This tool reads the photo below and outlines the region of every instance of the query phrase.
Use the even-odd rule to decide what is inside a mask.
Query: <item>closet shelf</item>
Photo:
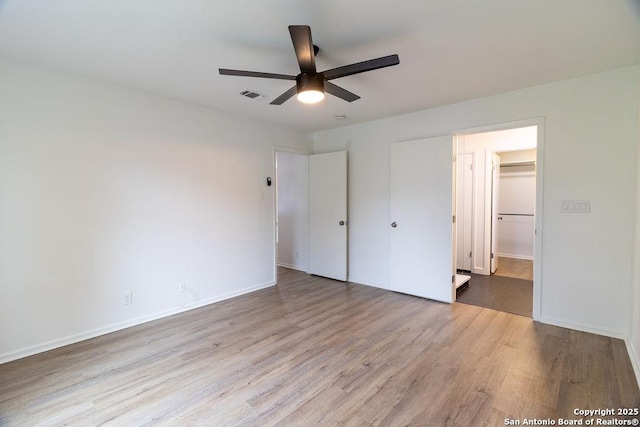
[[[508,162],[502,163],[501,162],[500,167],[506,167],[525,166],[535,166],[537,162],[533,161],[518,161],[516,162]]]

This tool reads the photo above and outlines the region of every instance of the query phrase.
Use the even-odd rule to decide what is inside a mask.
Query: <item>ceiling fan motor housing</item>
[[[324,92],[324,77],[322,73],[301,73],[296,77],[297,93],[299,93],[310,90],[315,91]]]

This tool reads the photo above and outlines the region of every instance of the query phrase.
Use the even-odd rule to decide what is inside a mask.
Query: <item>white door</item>
[[[309,155],[309,273],[342,281],[347,280],[347,151]]]
[[[472,235],[473,213],[473,153],[457,154],[457,177],[456,184],[457,188],[456,195],[456,228],[457,242],[456,246],[457,254],[456,258],[457,264],[457,269],[471,271],[472,267]]]
[[[500,166],[500,157],[495,153],[491,153],[491,195],[492,199],[491,204],[491,247],[490,272],[494,274],[498,267],[498,259],[497,252],[499,226],[498,223],[499,210]]]
[[[391,274],[390,289],[409,294],[451,303],[454,299],[454,287],[452,283],[453,262],[452,221],[452,212],[453,200],[452,190],[453,138],[448,136],[391,144],[391,201],[390,222]]]

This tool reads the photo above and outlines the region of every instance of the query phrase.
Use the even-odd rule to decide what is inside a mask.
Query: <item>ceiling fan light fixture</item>
[[[319,73],[314,74],[308,73],[302,73],[296,77],[297,99],[301,102],[309,104],[317,103],[323,100],[325,96],[324,93],[324,76]]]
[[[305,90],[297,94],[297,99],[301,102],[305,103],[310,104],[318,103],[324,99],[324,93],[316,90]]]
[[[292,75],[219,68],[219,74],[224,75],[266,78],[284,80],[295,80],[297,83],[268,104],[273,105],[281,105],[296,94],[299,101],[307,103],[317,103],[324,99],[326,86],[328,93],[350,103],[361,98],[359,96],[329,81],[331,80],[400,64],[399,57],[395,54],[338,67],[321,72],[317,72],[315,61],[315,55],[319,52],[317,46],[313,45],[310,26],[304,25],[289,25],[289,31],[301,74],[296,76]]]

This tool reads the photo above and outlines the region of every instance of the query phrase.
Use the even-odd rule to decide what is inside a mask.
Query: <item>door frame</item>
[[[278,274],[277,276],[278,260],[277,223],[279,218],[278,207],[278,196],[277,192],[278,186],[278,177],[276,165],[277,165],[277,153],[280,152],[298,154],[307,156],[314,153],[307,150],[275,145],[272,148],[272,176],[271,174],[273,190],[272,193],[273,200],[272,235],[272,251],[273,257],[272,261],[273,267],[273,283],[277,283]]]
[[[498,154],[492,151],[491,160],[491,221],[490,242],[489,251],[490,255],[489,266],[489,270],[490,274],[494,274],[498,267],[497,244],[498,229],[497,224],[499,196],[500,192],[500,158]]]
[[[473,177],[475,167],[475,153],[457,153],[458,145],[457,138],[454,138],[454,145],[456,150],[454,172],[456,173],[454,189],[454,193],[456,197],[456,202],[454,205],[453,211],[456,216],[456,227],[455,234],[456,244],[454,247],[456,251],[454,274],[456,274],[458,269],[458,257],[460,246],[458,245],[460,237],[458,231],[458,227],[461,227],[464,235],[465,227],[465,220],[466,216],[460,212],[460,206],[469,201],[472,212],[475,205],[475,190],[474,192],[475,181]],[[464,198],[469,198],[469,200],[462,200],[460,204],[458,198],[461,195],[459,191],[461,183],[460,176],[458,176],[461,167],[467,166],[463,158],[461,162],[460,156],[470,156],[470,162],[471,182],[469,188],[465,187],[466,192],[462,193]],[[474,229],[474,223],[471,212],[468,227],[469,232],[468,237],[469,251],[472,251],[472,241]],[[472,271],[472,267],[470,255],[466,256],[466,251],[461,255],[469,260],[469,268],[461,268],[461,270]],[[464,173],[461,181],[465,180]]]
[[[459,136],[481,133],[513,129],[532,126],[537,126],[536,159],[536,195],[534,245],[534,260],[533,297],[532,318],[536,321],[540,319],[541,315],[541,296],[543,284],[542,278],[543,266],[543,196],[544,144],[544,117],[535,117],[537,118],[526,119],[502,123],[462,129],[457,130],[452,133],[455,139]],[[453,242],[455,254],[456,243],[455,238]],[[453,184],[455,187],[455,180]]]

